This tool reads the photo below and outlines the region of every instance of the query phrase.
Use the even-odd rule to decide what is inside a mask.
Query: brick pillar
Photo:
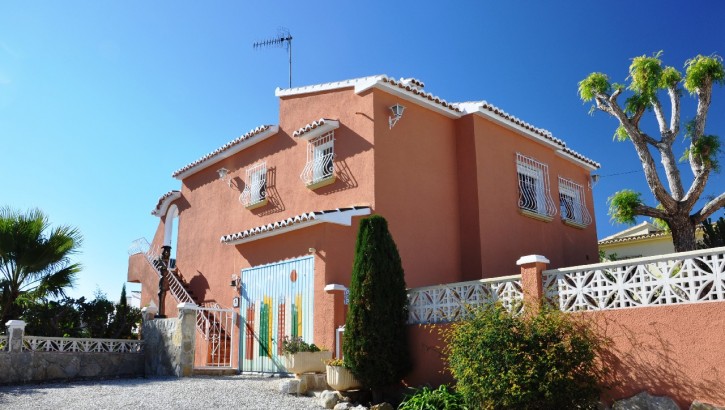
[[[177,376],[182,377],[187,377],[192,376],[193,372],[195,351],[196,323],[197,312],[193,303],[182,303],[177,306],[178,310],[179,327],[177,331],[180,336],[180,344],[179,359],[177,371]]]
[[[541,255],[530,255],[521,257],[516,263],[520,266],[522,288],[525,306],[535,313],[541,305],[541,302],[544,296],[542,273],[547,267],[550,262],[547,258]]]
[[[12,353],[18,353],[22,352],[24,331],[26,324],[23,320],[9,320],[6,324],[8,332],[8,351]]]

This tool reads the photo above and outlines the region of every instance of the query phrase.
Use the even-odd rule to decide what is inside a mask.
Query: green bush
[[[492,305],[475,311],[469,320],[453,324],[442,336],[447,344],[446,350],[448,367],[456,380],[456,388],[470,407],[488,409],[539,409],[596,408],[599,397],[598,381],[600,372],[595,353],[599,345],[598,338],[586,325],[559,311],[543,308],[535,315],[512,315],[501,305]]]
[[[377,403],[381,399],[382,389],[398,383],[408,371],[411,366],[407,340],[408,303],[402,263],[396,246],[383,217],[375,215],[361,220],[356,245],[349,297],[349,312],[346,319],[343,348],[345,361],[355,376],[364,384],[373,389],[373,402]]]
[[[295,337],[291,338],[286,335],[282,341],[283,353],[288,354],[293,354],[301,352],[319,352],[321,349],[313,343],[309,344],[304,341],[302,337]]]
[[[398,406],[398,410],[457,410],[466,409],[463,398],[461,394],[450,390],[446,385],[442,385],[434,390],[425,386],[413,395],[408,397]]]

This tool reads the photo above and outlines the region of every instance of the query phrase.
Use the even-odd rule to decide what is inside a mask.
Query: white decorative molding
[[[409,324],[424,324],[459,321],[465,318],[469,313],[471,309],[482,305],[500,302],[507,308],[516,312],[520,312],[523,306],[523,294],[520,275],[495,278],[410,289],[408,293],[409,307]]]
[[[40,352],[40,351],[49,352],[70,352],[93,353],[143,353],[144,342],[140,340],[110,339],[67,338],[53,337],[23,336],[23,351]]]
[[[544,291],[547,299],[564,311],[586,311],[694,303],[725,300],[725,247],[642,258],[562,269],[548,270],[543,273]]]

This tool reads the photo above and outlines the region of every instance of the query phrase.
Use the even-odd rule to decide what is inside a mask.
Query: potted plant
[[[321,373],[325,371],[325,361],[330,359],[333,354],[329,351],[317,347],[314,343],[309,344],[300,337],[289,338],[286,335],[282,342],[282,349],[284,356],[285,366],[288,371],[295,374],[309,373],[310,372]]]
[[[335,390],[342,391],[357,389],[362,388],[362,383],[357,379],[346,365],[343,359],[330,359],[325,362],[326,366],[326,379],[329,386]]]

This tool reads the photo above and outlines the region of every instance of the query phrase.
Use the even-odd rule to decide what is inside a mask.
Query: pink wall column
[[[524,302],[527,308],[526,311],[535,313],[538,309],[544,296],[543,287],[543,278],[542,274],[550,262],[547,258],[541,255],[530,255],[519,258],[516,262],[521,271],[521,280]]]

